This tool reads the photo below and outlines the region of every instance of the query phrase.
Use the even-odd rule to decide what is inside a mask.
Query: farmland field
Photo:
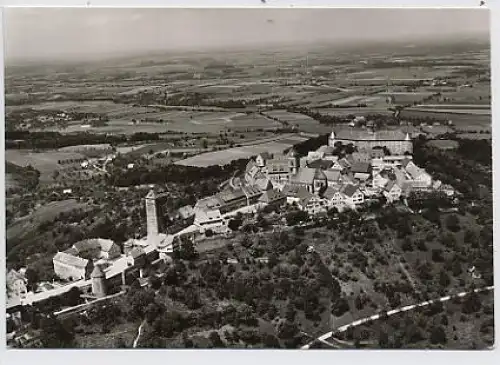
[[[442,108],[434,107],[420,106],[418,107],[411,108],[411,110],[427,112],[441,113],[458,114],[481,115],[486,115],[491,116],[491,110],[488,109],[472,108],[467,109],[463,108],[458,108],[454,109],[450,108]]]
[[[224,150],[205,153],[176,162],[179,165],[203,167],[214,165],[224,165],[238,159],[249,158],[263,152],[279,153],[289,148],[293,145],[307,140],[307,137],[295,136],[289,136],[285,139],[278,139],[274,141],[246,146],[232,148]]]
[[[13,164],[23,167],[30,165],[34,168],[40,171],[40,182],[52,182],[52,173],[60,168],[57,160],[66,159],[74,159],[85,158],[83,155],[76,153],[53,151],[49,152],[32,152],[25,150],[5,150],[5,160]]]
[[[458,114],[443,112],[422,111],[410,109],[406,109],[401,112],[401,118],[410,118],[414,117],[419,118],[434,118],[442,121],[446,121],[451,120],[457,129],[468,128],[472,128],[475,130],[491,130],[491,115],[482,115],[462,114]]]

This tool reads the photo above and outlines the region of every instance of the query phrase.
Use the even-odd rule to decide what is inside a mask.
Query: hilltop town
[[[14,348],[271,348],[310,349],[381,348],[484,349],[493,346],[493,212],[490,53],[488,41],[463,39],[416,42],[412,45],[395,43],[331,46],[292,47],[143,55],[95,62],[11,65],[6,68],[6,309],[8,346]]]

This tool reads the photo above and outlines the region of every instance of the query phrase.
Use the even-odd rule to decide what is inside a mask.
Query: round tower
[[[106,296],[106,281],[105,274],[102,269],[100,265],[95,265],[94,269],[91,274],[92,284],[92,292],[96,297],[101,298]]]

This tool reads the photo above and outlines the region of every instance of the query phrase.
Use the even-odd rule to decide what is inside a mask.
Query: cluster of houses
[[[268,204],[280,205],[286,203],[295,205],[313,215],[326,212],[334,207],[341,211],[345,209],[353,209],[371,200],[383,197],[389,202],[397,201],[414,191],[428,191],[436,188],[449,195],[453,195],[453,188],[435,180],[422,168],[418,167],[412,160],[413,147],[411,137],[400,131],[386,131],[348,130],[336,133],[332,131],[327,145],[322,146],[300,159],[293,149],[285,153],[276,154],[262,153],[248,163],[243,177],[234,179],[218,194],[199,200],[192,211],[195,224],[202,231],[208,229],[219,231],[227,229],[227,222],[239,211],[255,211]],[[339,147],[351,145],[351,153],[345,153],[345,149]]]

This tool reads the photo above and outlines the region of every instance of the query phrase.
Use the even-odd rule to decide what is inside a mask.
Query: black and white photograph
[[[490,10],[480,6],[473,8],[19,8],[3,8],[5,155],[5,244],[6,352],[22,349],[165,349],[384,350],[493,350],[494,343],[492,104]]]

